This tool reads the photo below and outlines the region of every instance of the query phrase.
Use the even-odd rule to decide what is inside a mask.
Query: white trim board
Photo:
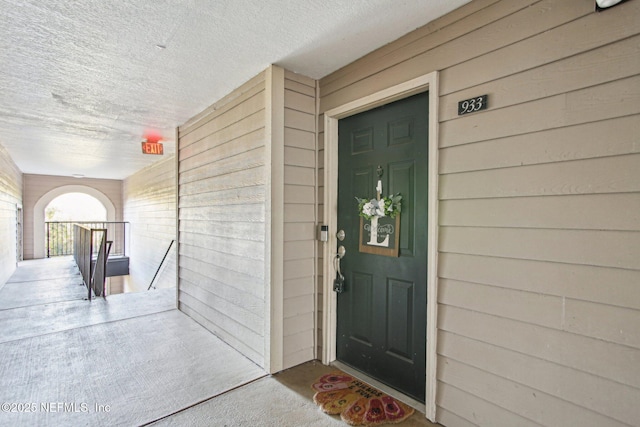
[[[274,374],[283,370],[284,362],[284,253],[284,115],[285,72],[283,68],[272,65],[265,71],[265,113],[266,117],[265,126],[265,137],[266,156],[265,161],[267,193],[265,208],[265,329],[264,369],[270,374]]]
[[[428,261],[427,285],[426,390],[425,415],[428,419],[435,422],[436,404],[437,319],[438,197],[438,75],[435,71],[324,112],[324,181],[325,185],[324,206],[324,219],[329,228],[329,241],[324,245],[323,264],[323,323],[322,335],[323,343],[322,363],[329,364],[336,360],[337,297],[332,288],[333,267],[332,262],[337,244],[336,232],[337,228],[338,162],[338,120],[422,92],[429,91],[429,110],[428,151],[429,155],[428,190]]]

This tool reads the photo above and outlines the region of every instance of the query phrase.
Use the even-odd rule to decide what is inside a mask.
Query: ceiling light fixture
[[[75,173],[71,175],[73,176],[71,177],[78,178],[82,178],[86,176],[83,174]]]
[[[154,46],[160,50],[162,50],[166,49],[166,45],[162,44],[157,44]]]

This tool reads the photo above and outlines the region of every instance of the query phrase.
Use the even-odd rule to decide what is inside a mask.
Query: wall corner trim
[[[267,281],[265,285],[265,370],[272,374],[281,371],[284,365],[284,313],[283,309],[284,295],[284,104],[284,84],[285,76],[284,69],[272,64],[266,71],[265,80],[265,113],[266,175],[267,195],[265,207],[265,277]]]

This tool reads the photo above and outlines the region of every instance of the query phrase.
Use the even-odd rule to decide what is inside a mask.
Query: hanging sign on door
[[[382,183],[380,179],[376,188],[377,194],[376,199],[370,199],[356,198],[359,205],[360,224],[359,241],[359,248],[360,252],[396,257],[399,255],[399,235],[401,203],[402,196],[399,194],[388,197],[382,197]]]
[[[373,217],[370,221],[360,217],[360,233],[359,252],[388,256],[397,257],[399,252],[399,238],[400,214],[394,218],[386,217]]]

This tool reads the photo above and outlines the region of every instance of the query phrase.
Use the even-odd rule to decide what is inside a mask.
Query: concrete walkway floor
[[[234,389],[152,424],[153,427],[168,426],[244,426],[267,427],[299,427],[303,426],[322,427],[349,427],[338,415],[329,415],[322,413],[312,400],[314,392],[310,386],[321,376],[336,369],[316,361],[311,361],[272,376],[264,377],[244,386]],[[422,413],[417,412],[403,422],[395,424],[384,424],[384,426],[417,427],[442,427],[439,425],[430,423]]]
[[[175,289],[116,295],[86,301],[86,290],[72,257],[23,262],[7,283],[0,288],[0,426],[127,426],[146,425],[171,426],[346,426],[339,417],[323,414],[312,401],[313,392],[310,387],[314,380],[333,369],[318,362],[309,362],[273,376],[266,375],[263,370],[175,308]],[[432,426],[421,413],[416,413],[401,426]]]

